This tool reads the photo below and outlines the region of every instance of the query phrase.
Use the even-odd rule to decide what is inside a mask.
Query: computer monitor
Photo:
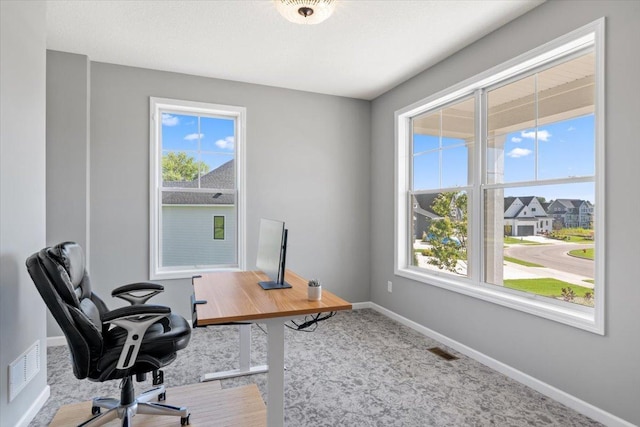
[[[287,239],[288,232],[283,221],[270,220],[262,218],[260,224],[257,259],[256,264],[258,269],[266,274],[270,280],[259,282],[259,284],[264,290],[292,288],[284,280],[286,259]]]

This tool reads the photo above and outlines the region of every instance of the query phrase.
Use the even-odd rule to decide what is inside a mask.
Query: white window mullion
[[[483,242],[484,230],[484,204],[483,183],[486,176],[486,160],[484,155],[486,143],[486,137],[484,129],[487,118],[486,103],[486,97],[483,91],[480,89],[475,91],[475,101],[476,115],[479,119],[475,120],[475,132],[474,163],[475,167],[472,179],[473,188],[472,192],[473,196],[472,210],[469,214],[469,225],[470,229],[472,262],[470,279],[476,284],[481,282],[484,275],[484,246]]]

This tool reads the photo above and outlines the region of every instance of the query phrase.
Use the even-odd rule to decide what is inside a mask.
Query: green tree
[[[468,197],[466,193],[460,192],[445,192],[439,194],[431,205],[431,209],[442,219],[433,220],[430,225],[429,230],[429,239],[431,246],[432,257],[429,259],[429,263],[452,272],[456,271],[457,261],[466,259],[467,223],[467,209]]]
[[[164,182],[173,181],[193,181],[198,177],[198,173],[203,174],[207,173],[209,169],[208,165],[201,161],[196,161],[194,157],[189,156],[184,152],[170,152],[162,157],[162,177]]]

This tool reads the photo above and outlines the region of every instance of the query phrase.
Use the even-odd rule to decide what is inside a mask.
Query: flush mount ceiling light
[[[336,0],[275,0],[276,7],[280,14],[288,20],[294,23],[301,24],[317,24],[327,19],[333,12],[335,7]]]

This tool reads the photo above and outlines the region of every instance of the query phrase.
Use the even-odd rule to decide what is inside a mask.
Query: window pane
[[[412,265],[421,268],[433,271],[439,271],[459,276],[467,277],[467,192],[444,192],[442,193],[418,194],[412,196],[413,252]]]
[[[474,119],[475,111],[475,99],[471,98],[464,101],[457,103],[442,110],[442,146],[445,147],[453,145],[458,145],[473,141],[475,133]]]
[[[179,151],[194,151],[198,150],[199,137],[198,124],[198,117],[193,115],[174,114],[166,112],[162,112],[162,150]]]
[[[201,117],[201,132],[203,135],[201,143],[201,150],[211,152],[215,152],[234,153],[235,145],[235,121],[232,119],[205,117]]]
[[[439,151],[430,151],[413,157],[413,188],[417,190],[426,189],[440,188],[440,179],[439,172],[440,168],[439,163]]]
[[[463,145],[447,149],[443,149],[441,153],[442,157],[442,180],[441,187],[444,188],[467,186],[468,182],[469,170],[471,166],[470,160],[472,148]]]
[[[485,283],[593,307],[595,226],[594,221],[595,206],[595,183],[573,183],[569,184],[484,190],[485,230]]]
[[[202,164],[207,166],[205,168],[208,172],[202,175],[200,181],[201,188],[214,188],[231,189],[235,188],[235,177],[234,156],[229,154],[212,154],[202,153],[200,157]]]
[[[163,191],[162,196],[162,208],[161,267],[182,266],[200,266],[231,265],[237,263],[235,238],[224,238],[236,235],[236,216],[235,198],[233,194],[216,194],[196,192],[179,192]],[[223,218],[222,230],[224,240],[212,239],[211,231],[213,217]]]
[[[198,152],[172,151],[167,151],[163,150],[162,155],[162,185],[166,187],[173,187],[178,186],[190,188],[197,188],[199,174],[204,174],[209,170],[207,165],[201,163],[198,159]]]
[[[414,190],[434,189],[467,186],[471,168],[472,146],[474,140],[475,128],[474,124],[475,104],[474,98],[470,98],[451,105],[443,109],[416,117],[412,120],[413,142],[413,168],[412,185]]]
[[[423,151],[436,149],[440,147],[441,120],[440,115],[440,111],[432,112],[414,118],[412,122],[414,139],[413,137],[414,153],[419,153]]]
[[[536,86],[535,75],[533,75],[516,81],[493,90],[487,92],[488,117],[487,130],[487,137],[492,138],[497,136],[524,129],[536,127],[536,107],[535,100]]]
[[[235,119],[230,119],[201,116],[175,115],[163,113],[163,142],[162,161],[163,165],[162,178],[164,187],[211,188],[235,188],[235,171],[234,167],[235,149]]]
[[[487,178],[489,183],[528,181],[581,176],[593,176],[595,172],[595,133],[593,116],[595,99],[594,90],[594,53],[589,53],[575,59],[558,64],[525,78],[488,92],[488,138],[490,142],[487,153],[487,169],[492,175]],[[505,154],[499,153],[502,148]],[[503,158],[504,164],[499,163]]]
[[[595,54],[591,52],[574,59],[558,64],[537,74],[538,114],[538,127],[572,118],[595,113]]]
[[[539,152],[538,169],[538,179],[547,179],[580,176],[595,176],[595,138],[594,115],[589,115],[550,124],[545,126],[545,139],[539,139],[538,148]]]
[[[413,121],[413,170],[412,189],[425,189],[440,188],[440,158],[439,154],[440,142],[440,111],[417,117]]]
[[[504,171],[503,182],[531,181],[536,179],[535,171],[536,161],[536,130],[528,129],[514,134],[507,134],[504,140]],[[498,149],[499,144],[498,140],[503,137],[499,137],[492,140]],[[496,169],[500,166],[495,165]]]

